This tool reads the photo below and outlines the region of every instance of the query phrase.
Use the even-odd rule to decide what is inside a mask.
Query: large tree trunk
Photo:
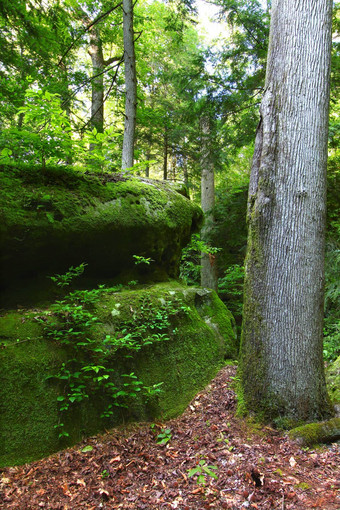
[[[201,120],[201,131],[202,135],[201,142],[201,207],[204,213],[204,224],[201,231],[201,238],[208,246],[210,241],[211,233],[214,221],[214,211],[213,213],[215,198],[214,175],[214,166],[210,146],[211,129],[209,116],[204,116]],[[201,252],[201,286],[210,288],[217,291],[217,271],[216,256],[212,254]]]
[[[249,193],[248,210],[249,233],[246,266],[244,316],[241,350],[240,376],[245,406],[269,419],[283,417],[299,420],[312,420],[325,417],[330,410],[326,393],[322,355],[326,173],[332,0],[272,0],[271,27],[265,91],[260,111],[261,118],[257,133]]]
[[[125,116],[124,133],[122,157],[122,169],[132,168],[134,161],[134,145],[136,121],[137,92],[136,66],[134,44],[133,19],[133,5],[132,0],[123,0],[123,24],[124,46],[125,83],[125,89],[126,93],[125,100]]]

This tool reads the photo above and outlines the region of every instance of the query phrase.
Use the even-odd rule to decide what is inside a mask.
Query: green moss
[[[304,482],[300,482],[300,483],[294,485],[295,488],[303,490],[307,490],[311,489],[311,487],[308,483]]]
[[[334,404],[340,404],[340,357],[339,357],[331,364],[330,364],[326,371],[326,379],[329,396]]]
[[[297,427],[289,431],[289,438],[297,440],[300,444],[308,446],[313,445],[325,442],[332,442],[338,440],[340,437],[340,418],[333,418],[326,421],[321,422],[311,423]]]
[[[51,447],[57,440],[54,428],[56,418],[58,389],[47,381],[46,377],[52,370],[57,368],[65,357],[65,353],[61,350],[41,339],[41,328],[31,317],[17,313],[11,313],[4,317],[0,317],[0,328],[2,340],[6,346],[0,352],[0,428],[1,432],[0,465],[3,464],[4,458],[6,463],[21,462],[32,460],[51,451]]]
[[[199,300],[196,297],[196,305],[202,318],[206,321],[209,326],[213,328],[216,327],[221,334],[223,338],[229,338],[230,340],[226,348],[225,358],[230,359],[236,359],[238,355],[238,345],[237,341],[235,320],[228,309],[226,314],[226,308],[222,301],[218,298],[217,294],[205,290],[201,291]],[[207,292],[207,294],[203,293]]]
[[[68,444],[76,442],[84,435],[88,435],[123,421],[172,417],[180,413],[197,392],[213,377],[223,361],[226,353],[232,350],[235,341],[230,314],[213,292],[184,287],[175,282],[151,286],[138,290],[120,292],[104,295],[97,306],[96,313],[102,323],[93,334],[99,343],[109,334],[113,334],[125,328],[132,332],[142,306],[148,309],[150,319],[164,303],[169,303],[170,323],[165,332],[170,339],[145,346],[138,352],[120,350],[107,354],[107,360],[117,375],[133,373],[148,387],[163,381],[163,391],[157,399],[147,401],[141,397],[129,402],[129,409],[123,412],[119,408],[111,420],[104,423],[99,418],[104,402],[104,395],[97,394],[76,406],[65,422],[70,436]],[[9,312],[0,318],[1,340],[6,347],[0,350],[0,435],[2,443],[0,450],[0,466],[26,462],[56,451],[67,443],[60,441],[54,428],[60,418],[66,420],[58,414],[57,396],[63,391],[56,379],[47,377],[56,373],[68,356],[64,348],[51,341],[42,338],[42,326],[34,319],[43,312],[35,311]],[[206,315],[210,309],[211,319]],[[129,359],[126,354],[133,355]]]
[[[169,183],[147,180],[118,178],[117,182],[105,182],[94,176],[78,173],[70,169],[53,169],[19,168],[0,166],[0,231],[2,248],[0,259],[0,285],[10,287],[23,279],[39,281],[54,273],[64,272],[70,267],[84,262],[88,264],[87,277],[133,279],[141,281],[161,281],[178,275],[182,247],[189,241],[191,233],[198,228],[202,215],[201,209],[181,194]],[[135,266],[133,255],[149,257],[154,261],[147,267]],[[3,307],[8,305],[3,297]]]
[[[124,292],[108,297],[101,305],[99,312],[100,319],[105,322],[107,328],[106,333],[112,333],[122,322],[129,323],[134,321],[135,311],[144,303],[149,303],[150,308],[156,310],[160,303],[171,301],[176,305],[181,304],[190,308],[189,314],[180,314],[174,318],[174,333],[169,341],[158,343],[148,347],[139,353],[136,368],[137,374],[148,385],[164,381],[164,390],[159,399],[159,408],[164,418],[174,416],[183,410],[199,388],[211,379],[215,374],[222,361],[227,355],[234,354],[236,341],[234,329],[234,320],[230,313],[214,292],[206,289],[196,289],[183,287],[176,282],[161,284],[146,289]],[[117,302],[119,306],[117,315]]]

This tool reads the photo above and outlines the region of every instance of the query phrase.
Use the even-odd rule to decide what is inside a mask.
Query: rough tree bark
[[[202,117],[201,122],[201,183],[201,207],[204,213],[204,224],[201,231],[201,238],[205,243],[209,245],[211,231],[214,221],[214,214],[213,212],[215,200],[214,173],[214,166],[210,146],[210,138],[211,134],[210,117],[207,115]],[[217,267],[215,255],[201,252],[201,286],[210,288],[217,291]]]
[[[134,159],[134,145],[136,121],[137,93],[136,63],[135,58],[133,23],[133,4],[132,0],[123,0],[123,26],[124,48],[125,83],[125,115],[124,132],[122,156],[122,170],[133,167]]]
[[[326,391],[322,355],[326,175],[332,0],[272,0],[271,25],[265,91],[260,110],[261,118],[256,138],[248,201],[248,218],[249,232],[246,268],[243,332],[241,343],[240,377],[245,407],[270,419],[282,417],[294,420],[313,420],[325,417],[330,411]]]

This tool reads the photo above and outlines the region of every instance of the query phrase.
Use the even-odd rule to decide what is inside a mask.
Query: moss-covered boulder
[[[297,427],[293,429],[289,432],[289,438],[296,440],[300,444],[305,446],[309,446],[316,445],[322,443],[329,443],[334,442],[340,439],[340,418],[333,418],[326,421],[321,422],[311,423]]]
[[[93,338],[99,347],[108,336],[119,338],[122,331],[136,334],[142,324],[148,332],[159,331],[159,336],[151,334],[151,342],[145,342],[142,348],[136,351],[117,347],[105,353],[105,361],[114,371],[118,387],[120,375],[134,373],[145,389],[162,382],[162,393],[149,399],[144,391],[127,402],[128,408],[114,407],[114,414],[104,422],[100,417],[105,403],[105,396],[96,393],[79,403],[74,403],[72,411],[61,417],[57,399],[67,391],[61,381],[49,376],[55,375],[71,355],[67,348],[54,340],[44,337],[44,321],[48,323],[50,311],[37,309],[5,312],[0,318],[1,345],[0,360],[0,466],[26,462],[48,454],[91,434],[127,420],[141,420],[172,417],[180,413],[192,398],[214,375],[225,358],[236,356],[236,348],[233,318],[213,290],[186,288],[174,282],[154,285],[137,290],[126,290],[119,292],[104,292],[95,306],[94,312],[100,321],[93,329]],[[58,439],[58,431],[54,426],[64,420],[69,435],[68,440]]]
[[[340,408],[340,357],[339,357],[331,364],[330,364],[326,371],[326,379],[328,391],[330,397],[332,401],[337,408]]]
[[[192,231],[196,229],[201,219],[201,209],[178,191],[178,187],[166,182],[124,177],[116,175],[100,177],[63,168],[18,168],[2,165],[0,169],[0,233],[1,241],[0,270],[0,286],[8,286],[25,278],[37,280],[41,275],[46,281],[46,275],[64,272],[70,267],[84,262],[88,264],[87,275],[102,278],[134,279],[160,281],[177,276],[182,247],[189,241]],[[133,255],[153,259],[150,264],[136,264]]]
[[[336,441],[340,439],[340,386],[340,356],[326,369],[326,378],[328,393],[335,409],[337,417],[321,422],[310,423],[294,428],[289,432],[289,436],[301,444],[307,446]]]

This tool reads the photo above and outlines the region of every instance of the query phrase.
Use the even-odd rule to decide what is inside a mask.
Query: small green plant
[[[332,221],[332,228],[338,231],[338,234],[333,234],[334,238],[328,240],[326,247],[325,274],[326,279],[325,292],[325,311],[324,334],[323,354],[326,362],[334,362],[340,354],[340,284],[339,280],[340,264],[340,245],[339,241],[340,227],[338,217]]]
[[[207,482],[207,477],[210,477],[216,479],[218,478],[217,474],[214,471],[218,469],[216,465],[207,465],[205,460],[203,459],[198,462],[198,463],[196,467],[188,470],[188,476],[191,477],[197,475],[197,484],[205,486]]]
[[[171,429],[169,428],[162,428],[160,433],[157,436],[156,440],[158,445],[165,445],[171,440],[172,436]]]
[[[104,479],[109,477],[109,474],[107,470],[105,468],[101,473],[101,478]]]
[[[237,264],[235,264],[225,269],[224,276],[218,279],[218,293],[220,297],[226,304],[228,308],[232,313],[236,321],[240,334],[240,326],[242,318],[243,300],[244,267]]]
[[[135,260],[135,264],[138,265],[143,264],[150,265],[152,261],[153,263],[154,261],[154,260],[150,258],[146,258],[143,256],[133,255],[133,257]]]
[[[65,427],[64,423],[59,423],[55,425],[54,424],[54,429],[58,432],[58,436],[61,440],[61,438],[65,438],[69,437],[69,434],[65,431],[64,427]]]
[[[118,159],[118,154],[117,150],[119,145],[119,140],[121,137],[121,133],[116,132],[113,126],[104,130],[104,132],[98,132],[96,128],[84,130],[82,139],[76,141],[77,155],[80,160],[84,163],[90,164],[92,170],[101,172],[106,171],[112,172],[118,170],[117,168],[113,168],[112,162]],[[89,145],[91,148],[90,158],[89,156]]]
[[[217,437],[217,442],[223,442],[228,445],[229,443],[229,439],[224,436],[223,432],[220,432],[220,434],[218,438]]]
[[[88,265],[82,262],[79,266],[75,267],[71,266],[67,272],[63,274],[57,274],[53,276],[49,277],[57,286],[63,288],[70,285],[70,284],[75,277],[79,277],[83,273],[85,268]]]
[[[160,387],[165,383],[163,382],[162,382],[149,386],[143,386],[143,390],[145,397],[146,401],[148,401],[156,396],[156,397],[164,390]]]
[[[21,127],[13,126],[4,131],[0,140],[1,162],[7,163],[16,159],[25,162],[41,163],[44,168],[48,162],[51,164],[57,163],[61,160],[65,161],[72,156],[74,149],[74,142],[71,135],[71,128],[70,121],[66,113],[61,106],[61,99],[59,95],[45,90],[34,90],[28,86],[25,96],[25,104],[17,110],[17,114],[22,115],[23,122]],[[11,147],[8,147],[8,140],[11,140]]]
[[[66,347],[70,358],[62,364],[57,373],[47,377],[59,380],[64,390],[57,398],[61,421],[55,426],[60,438],[68,437],[64,423],[64,415],[72,408],[95,394],[106,397],[109,402],[102,412],[100,417],[107,419],[112,417],[116,407],[128,408],[132,399],[136,398],[139,393],[146,402],[157,397],[162,390],[162,382],[146,387],[134,372],[127,374],[118,374],[111,366],[112,355],[119,349],[125,357],[131,357],[130,351],[139,351],[143,346],[169,339],[170,316],[188,312],[183,303],[170,301],[156,306],[146,299],[134,313],[133,317],[118,331],[99,340],[93,333],[101,322],[95,313],[95,304],[105,293],[120,290],[121,286],[107,288],[101,284],[97,289],[87,290],[75,290],[54,303],[51,307],[52,313],[38,319],[42,324],[45,337]],[[57,286],[63,288],[69,286],[74,278],[83,273],[87,264],[83,263],[76,267],[72,267],[64,274],[55,275],[51,278]]]
[[[180,278],[184,280],[188,285],[200,285],[201,256],[202,253],[214,255],[222,249],[212,246],[210,246],[200,239],[200,234],[193,234],[190,243],[183,249],[181,262],[180,269]]]
[[[234,446],[230,445],[230,442],[228,438],[225,438],[223,433],[221,432],[219,437],[217,438],[217,442],[221,442],[225,443],[226,446],[227,444],[227,450],[231,452],[234,450]]]

